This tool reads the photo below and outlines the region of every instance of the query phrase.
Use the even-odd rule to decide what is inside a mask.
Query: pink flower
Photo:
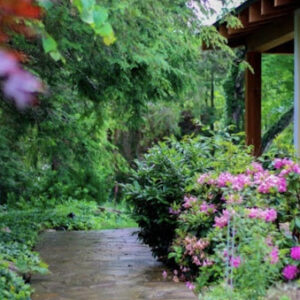
[[[41,81],[35,77],[30,73],[22,69],[16,58],[12,55],[6,51],[0,50],[0,77],[3,77],[2,87],[4,96],[15,101],[16,106],[21,109],[34,104],[35,98],[35,93],[42,92],[43,89]]]
[[[276,220],[277,218],[277,213],[275,209],[268,209],[264,212],[265,216],[265,221],[268,222],[272,222]]]
[[[273,245],[273,240],[271,236],[267,236],[266,240],[265,240],[267,245],[270,247],[274,246]]]
[[[200,209],[200,211],[208,214],[210,213],[214,213],[216,210],[216,208],[214,204],[209,204],[205,201],[201,204]]]
[[[292,248],[291,247],[291,252],[290,254],[292,259],[296,260],[300,260],[300,246],[296,246]]]
[[[237,191],[241,191],[243,189],[247,186],[251,186],[252,184],[251,177],[248,175],[242,174],[238,174],[240,175],[234,176],[232,178],[232,188]]]
[[[283,273],[283,275],[287,280],[291,280],[295,278],[297,275],[299,271],[297,267],[293,265],[287,265],[283,270],[282,275]]]
[[[186,287],[191,290],[194,290],[195,289],[195,285],[192,283],[188,281],[186,283]]]
[[[202,265],[201,264],[201,263],[198,257],[197,256],[193,256],[193,258],[192,259],[194,264],[198,266]]]
[[[270,193],[272,188],[276,188],[278,191],[279,192],[286,192],[287,188],[287,182],[285,178],[284,177],[276,176],[272,174],[263,178],[259,181],[258,182],[258,191],[261,193],[265,194]]]
[[[162,277],[165,279],[166,279],[168,275],[166,270],[165,269],[162,273]]]
[[[35,77],[28,72],[22,70],[18,70],[10,75],[7,80],[3,84],[3,92],[5,96],[14,100],[18,108],[22,109],[33,104],[35,99],[34,93],[41,92],[42,90],[42,85],[40,81]]]
[[[174,210],[171,206],[169,209],[169,213],[173,215],[178,215],[182,212],[181,211],[180,209],[176,210]]]
[[[210,175],[211,174],[205,173],[201,175],[200,176],[197,181],[198,184],[202,184],[206,183],[210,176]]]
[[[224,187],[231,184],[233,179],[233,175],[227,172],[224,172],[220,174],[217,180],[218,187]]]
[[[266,221],[267,222],[272,222],[276,220],[277,218],[277,213],[275,209],[269,209],[263,210],[259,208],[250,208],[252,209],[248,209],[248,217],[250,218],[261,219]]]
[[[248,217],[251,218],[260,218],[261,212],[261,210],[257,208],[252,208],[248,210]]]
[[[252,162],[250,166],[250,168],[247,168],[246,173],[248,175],[254,175],[252,174],[263,172],[264,170],[261,164],[257,162]]]
[[[232,267],[237,268],[240,266],[241,262],[241,259],[238,255],[237,257],[233,257],[230,259],[230,263]]]
[[[16,58],[13,55],[6,51],[0,50],[0,75],[1,77],[6,76],[14,72],[19,69],[19,65]]]
[[[197,198],[193,196],[187,197],[189,196],[185,196],[184,198],[184,202],[183,206],[184,208],[188,208],[192,207],[192,204],[197,202]]]
[[[241,195],[237,194],[231,194],[227,196],[226,196],[224,200],[229,204],[238,204],[242,203],[243,199]]]
[[[179,282],[179,280],[178,276],[173,276],[173,281],[177,283]]]
[[[214,227],[217,227],[222,228],[226,226],[227,226],[228,222],[230,218],[230,212],[227,210],[223,210],[223,212],[221,216],[219,217],[215,217],[214,221],[215,221]]]
[[[277,170],[278,169],[282,168],[285,164],[284,159],[276,158],[274,161],[274,166]]]
[[[273,247],[270,254],[270,263],[272,264],[276,264],[279,260],[279,251],[277,247]]]
[[[213,261],[212,261],[208,259],[206,259],[205,261],[204,259],[202,266],[204,267],[213,265]]]
[[[274,160],[274,167],[277,169],[284,169],[280,172],[280,176],[285,176],[292,172],[297,173],[295,174],[300,174],[300,165],[287,158],[279,159],[279,158]]]

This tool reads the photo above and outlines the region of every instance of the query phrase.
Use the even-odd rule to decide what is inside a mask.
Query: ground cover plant
[[[51,209],[44,209],[34,208],[25,210],[15,209],[9,209],[4,206],[0,206],[0,298],[4,300],[9,299],[29,299],[32,292],[29,284],[31,275],[37,272],[44,273],[48,272],[46,263],[40,260],[38,253],[34,252],[34,247],[41,232],[48,229],[63,230],[92,230],[108,229],[128,227],[135,227],[136,225],[128,215],[124,206],[120,205],[116,207],[109,205],[104,205],[100,207],[94,202],[82,202],[70,201]]]

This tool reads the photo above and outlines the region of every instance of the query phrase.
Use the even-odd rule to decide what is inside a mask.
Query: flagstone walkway
[[[175,283],[170,280],[162,280],[163,267],[151,255],[149,248],[138,242],[136,236],[132,236],[134,229],[120,229],[116,230],[81,232],[47,232],[43,234],[36,250],[40,252],[43,259],[48,263],[51,274],[47,275],[35,275],[32,279],[32,284],[36,292],[33,296],[32,300],[151,300],[197,300],[196,296],[181,283]]]

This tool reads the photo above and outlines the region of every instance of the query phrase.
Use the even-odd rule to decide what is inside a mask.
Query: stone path
[[[162,276],[163,267],[152,258],[149,248],[140,244],[132,233],[136,230],[130,229],[82,232],[46,232],[41,236],[41,240],[37,248],[44,260],[49,264],[49,268],[52,273],[48,275],[36,275],[31,279],[35,291],[32,300],[151,300],[197,300],[196,296],[181,283],[175,283],[169,280],[163,281]]]

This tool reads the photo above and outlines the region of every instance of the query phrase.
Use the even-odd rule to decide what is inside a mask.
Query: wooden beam
[[[259,1],[257,2],[256,2],[249,7],[249,23],[258,22],[256,21],[260,21],[264,18],[261,15],[261,2]]]
[[[294,2],[290,3],[293,5],[289,5],[291,4],[281,7],[275,6],[274,4],[274,0],[261,0],[261,15],[264,16],[280,14],[293,10],[295,7],[296,3]]]
[[[264,53],[277,54],[293,54],[294,52],[294,41],[290,41],[290,42],[284,44],[277,47],[271,49]]]
[[[229,37],[228,30],[226,26],[227,25],[222,24],[222,26],[221,24],[218,30],[220,34],[226,38],[227,38]]]
[[[249,7],[249,21],[250,25],[252,23],[267,21],[270,20],[284,16],[289,13],[292,9],[291,7],[282,8],[274,10],[273,13],[263,14],[263,1],[258,1],[260,2],[256,2]]]
[[[241,34],[248,33],[255,30],[261,26],[262,26],[262,24],[270,23],[271,21],[270,19],[261,21],[262,22],[249,23],[249,8],[247,8],[238,15],[238,17],[243,26],[242,28],[238,28],[234,29],[232,28],[228,28],[228,32],[229,36]]]
[[[245,98],[245,105],[246,109],[245,113],[246,123],[246,141],[247,145],[253,145],[254,149],[253,154],[258,157],[261,153],[261,53],[257,52],[248,52],[246,56],[247,61],[252,67],[254,71],[253,74],[249,68],[246,72],[246,78],[245,85],[246,83]]]
[[[278,8],[277,6],[277,9],[274,5],[274,0],[262,0],[261,3],[261,14],[264,15],[273,14],[271,13],[277,12]]]
[[[295,3],[298,1],[296,0],[274,0],[274,6],[277,7],[286,5]]]
[[[292,16],[289,15],[284,18],[282,18],[276,22],[266,25],[256,32],[252,34],[247,37],[247,47],[249,51],[266,52],[271,49],[288,42],[294,39],[294,21]]]

